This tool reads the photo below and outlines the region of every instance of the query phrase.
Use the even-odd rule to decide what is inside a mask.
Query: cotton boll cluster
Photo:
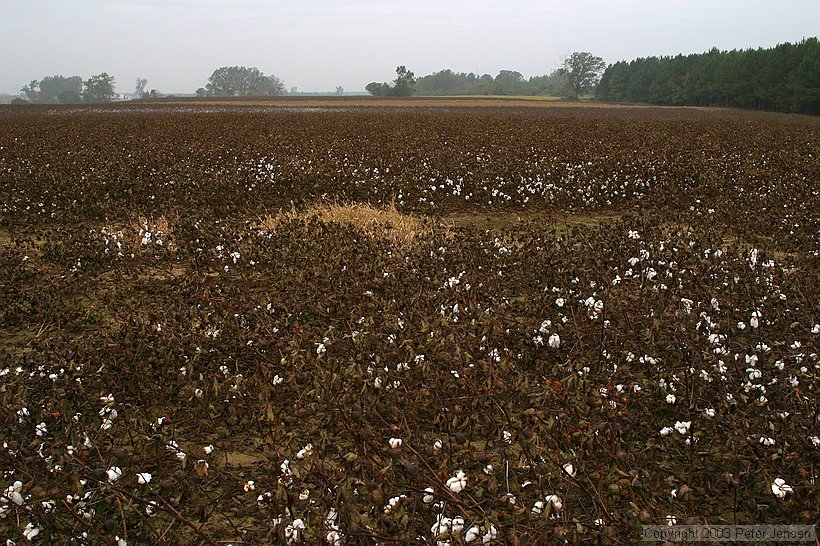
[[[462,470],[458,470],[453,477],[451,477],[447,480],[446,485],[453,493],[459,493],[467,487],[467,476]]]

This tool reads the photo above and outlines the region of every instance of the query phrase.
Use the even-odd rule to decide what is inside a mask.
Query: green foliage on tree
[[[209,78],[206,87],[197,90],[197,96],[261,96],[280,95],[284,94],[285,88],[283,82],[273,75],[268,76],[254,67],[234,66],[217,68]]]
[[[458,73],[448,69],[418,78],[415,84],[416,94],[427,96],[484,95],[558,95],[563,79],[557,71],[547,75],[535,76],[525,79],[519,72],[510,70],[502,70],[495,78],[489,74],[479,75],[472,73]]]
[[[83,85],[82,79],[78,76],[65,77],[61,75],[43,77],[42,81],[33,80],[27,85],[23,87],[22,91],[30,101],[41,103],[73,103],[80,102]]]
[[[524,83],[524,79],[522,74],[516,71],[506,70],[501,70],[494,80],[495,88],[495,94],[502,95],[516,95],[522,88]]]
[[[376,82],[371,82],[365,86],[365,90],[369,92],[373,96],[388,96],[390,92],[391,88],[389,84]]]
[[[371,82],[365,86],[365,90],[369,92],[372,96],[393,96],[404,97],[411,96],[416,93],[415,85],[416,81],[414,73],[410,71],[403,65],[397,67],[396,72],[397,76],[392,86],[385,82]]]
[[[93,76],[84,82],[84,89],[82,93],[82,100],[85,102],[94,103],[109,102],[116,97],[114,77],[104,72]]]
[[[815,36],[795,44],[787,43],[768,49],[720,51],[716,48],[704,53],[685,56],[640,58],[629,62],[622,61],[608,66],[597,89],[597,95],[601,100],[621,102],[637,102],[666,105],[716,106],[812,114],[820,114],[820,43]]]
[[[403,65],[397,67],[396,72],[397,76],[394,81],[394,85],[390,91],[390,95],[403,97],[412,96],[415,91],[414,87],[415,81],[415,76],[413,72],[409,70]]]
[[[604,60],[587,52],[575,52],[563,60],[559,75],[563,78],[562,96],[571,100],[578,100],[583,93],[593,91],[606,67]]]

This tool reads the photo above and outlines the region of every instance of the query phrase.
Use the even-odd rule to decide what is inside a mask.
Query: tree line
[[[116,97],[114,78],[104,72],[84,80],[79,76],[66,77],[59,75],[45,77],[41,80],[33,80],[20,91],[30,102],[41,103],[62,103],[67,104],[85,102],[89,103],[108,102]]]
[[[104,72],[85,80],[78,76],[65,77],[61,75],[47,76],[40,80],[33,80],[21,89],[21,93],[29,102],[44,104],[102,103],[111,101],[118,97],[115,87],[115,78]],[[280,79],[272,75],[266,75],[254,67],[235,66],[217,68],[208,79],[206,86],[197,90],[197,96],[210,97],[233,96],[263,96],[284,94],[286,88]],[[159,98],[164,95],[155,89],[146,92],[147,79],[139,77],[136,80],[135,91],[131,96],[135,98]]]
[[[720,51],[716,48],[702,54],[680,55],[673,57],[650,57],[615,63],[606,69],[597,88],[597,97],[603,101],[648,103],[662,105],[716,106],[820,115],[820,42],[814,37],[793,44],[786,43],[767,49]]]
[[[196,90],[197,96],[204,97],[249,96],[259,96],[282,95],[285,91],[285,85],[280,79],[272,75],[266,75],[255,67],[234,66],[232,67],[222,67],[214,71],[208,80],[207,85]]]
[[[474,73],[455,72],[450,69],[446,69],[418,78],[404,66],[399,66],[396,70],[397,76],[392,85],[386,82],[371,82],[365,88],[373,96],[409,96],[414,94],[428,96],[485,95],[544,95],[559,96],[575,101],[583,94],[593,91],[605,67],[603,60],[587,52],[575,52],[563,60],[562,66],[551,73],[526,79],[520,72],[512,70],[502,70],[494,77],[489,74],[478,75]]]

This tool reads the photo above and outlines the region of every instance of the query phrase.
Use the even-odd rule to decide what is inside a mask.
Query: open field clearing
[[[431,544],[636,543],[643,523],[817,524],[820,511],[820,381],[820,119],[697,109],[561,105],[464,107],[459,99],[384,102],[349,100],[260,102],[188,101],[85,107],[0,108],[0,534],[15,542],[90,544]]]

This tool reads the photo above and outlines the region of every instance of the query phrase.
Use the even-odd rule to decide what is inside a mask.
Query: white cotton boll
[[[212,445],[208,445],[203,448],[203,450],[206,455],[210,455],[214,450],[214,446]]]
[[[466,531],[464,539],[466,543],[470,543],[478,539],[481,535],[481,529],[477,526],[472,526]]]
[[[341,533],[337,530],[332,530],[327,533],[326,538],[326,542],[334,546],[341,546],[343,542],[343,537]]]
[[[573,465],[571,465],[573,464],[568,462],[563,465],[563,469],[565,473],[574,478],[576,476],[576,472]]]
[[[41,531],[41,528],[37,526],[30,522],[27,525],[23,531],[23,536],[29,541],[33,541],[33,539],[39,535]]]
[[[536,501],[531,511],[533,515],[539,515],[543,513],[544,503],[545,502],[540,501]]]
[[[667,436],[673,432],[675,430],[669,427],[664,427],[660,430],[659,434],[662,436]]]
[[[440,514],[437,517],[437,521],[431,527],[431,532],[434,537],[437,537],[444,534],[449,533],[451,524],[451,519]]]
[[[783,499],[788,494],[793,492],[793,489],[787,484],[786,484],[784,479],[780,478],[776,478],[771,485],[771,489],[773,494],[780,499]]]
[[[303,459],[313,454],[313,448],[312,444],[307,444],[304,448],[297,452],[296,457],[299,459]]]
[[[820,324],[815,324],[812,328],[811,333],[814,334],[820,334]]]
[[[118,467],[111,467],[107,472],[107,476],[108,480],[112,483],[118,480],[122,475],[122,470]]]
[[[462,470],[458,470],[455,475],[447,480],[446,485],[452,492],[456,493],[460,493],[466,487],[467,483],[467,479],[466,475]]]
[[[714,409],[712,408],[708,408],[704,410],[705,415],[710,418],[712,418],[714,417],[716,413]]]
[[[564,306],[565,302],[564,298],[557,298],[555,301],[556,306],[557,306],[560,308]]]
[[[252,480],[248,480],[243,486],[243,488],[245,492],[249,492],[255,490],[255,482]]]
[[[759,443],[763,445],[768,447],[769,446],[775,445],[775,440],[771,438],[761,436],[759,440]]]
[[[432,503],[435,499],[434,493],[434,489],[431,487],[429,487],[424,490],[425,494],[423,496],[422,500],[424,504],[428,504]]]
[[[489,530],[486,531],[482,537],[482,544],[488,544],[497,538],[497,530],[495,526],[491,523]]]
[[[451,524],[451,532],[455,534],[460,534],[462,531],[465,523],[463,517],[458,516],[453,518]]]
[[[676,402],[676,396],[673,394],[668,394],[666,397],[666,402],[669,404],[675,404]]]
[[[683,435],[687,434],[691,426],[691,421],[687,421],[683,422],[681,421],[677,421],[675,425],[675,429],[682,435]]]
[[[17,505],[23,505],[24,499],[21,493],[23,485],[21,481],[17,480],[19,481],[15,481],[13,485],[8,487],[4,492],[4,496],[9,499]]]
[[[397,449],[401,447],[403,442],[402,443],[402,439],[398,438],[390,438],[389,441],[389,446],[393,449]]]
[[[433,445],[433,447],[436,452],[440,451],[443,447],[443,444],[441,440],[436,440]]]
[[[548,342],[549,346],[554,349],[556,349],[560,347],[561,343],[560,337],[556,332],[549,337]]]
[[[138,484],[143,485],[150,483],[152,479],[152,475],[149,473],[139,473],[135,476],[137,477]]]
[[[559,511],[563,509],[563,504],[561,499],[558,495],[552,494],[545,497],[545,502],[549,503],[553,506],[555,510]]]
[[[744,322],[740,321],[737,323],[737,327],[739,330],[743,330],[746,328],[746,324]]]
[[[666,518],[666,522],[668,526],[673,526],[677,524],[676,516],[672,515],[667,515]]]

